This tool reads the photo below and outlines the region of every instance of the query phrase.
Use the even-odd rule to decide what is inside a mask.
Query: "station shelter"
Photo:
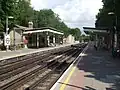
[[[103,48],[103,47],[107,49],[110,49],[112,46],[112,36],[108,29],[104,28],[95,28],[87,27],[83,27],[85,33],[88,34],[92,35],[94,38],[94,45],[98,47],[99,48]]]
[[[28,48],[38,48],[42,47],[55,46],[61,44],[63,44],[63,37],[64,33],[59,32],[55,29],[50,27],[45,27],[41,28],[28,28],[24,30],[23,35],[23,41],[24,39],[26,43]]]

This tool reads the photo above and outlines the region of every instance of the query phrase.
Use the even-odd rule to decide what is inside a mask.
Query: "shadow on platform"
[[[85,88],[73,85],[60,82],[58,83],[62,84],[72,87],[84,90],[97,90],[93,88],[88,86],[85,86]]]
[[[111,53],[107,51],[99,51],[101,50],[96,51],[93,46],[94,45],[89,45],[89,46],[85,54],[86,54],[82,59],[77,66],[77,68],[84,71],[84,72],[91,73],[89,74],[84,76],[84,77],[93,78],[100,81],[101,82],[106,83],[111,85],[111,87],[109,88],[106,87],[106,90],[120,90],[120,59],[115,59],[111,57]],[[90,90],[96,90],[94,89],[87,89]]]

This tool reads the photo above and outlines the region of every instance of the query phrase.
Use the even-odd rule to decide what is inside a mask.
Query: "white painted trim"
[[[21,52],[18,54],[14,54],[6,56],[2,56],[4,57],[0,58],[0,61],[3,61],[10,58],[13,58],[25,55],[28,55],[40,52],[44,51],[51,50],[63,47],[65,47],[78,44],[79,43],[75,43],[71,44],[61,45],[60,46],[54,47],[43,48],[37,49],[33,51],[34,50],[26,52],[22,52],[22,50],[10,51],[11,52]],[[28,48],[28,50],[29,50],[29,49]],[[23,51],[24,51],[24,50],[23,49]],[[4,52],[4,51],[3,50],[3,52]]]
[[[100,30],[88,29],[84,29],[84,31],[93,32],[99,32],[108,33],[107,30]]]
[[[29,31],[23,32],[23,34],[33,33],[42,32],[50,32],[63,35],[64,33],[59,32],[48,29],[44,29],[46,30],[41,30]]]
[[[74,61],[58,80],[52,87],[50,90],[55,90],[56,87],[57,87],[58,84],[59,84],[59,82],[61,82],[62,79],[63,79],[63,77],[65,77],[65,76],[68,73],[68,71],[70,71],[71,68],[74,66],[75,62],[78,62],[76,63],[76,67],[81,60],[82,58],[83,53],[88,49],[89,43]],[[78,59],[79,59],[79,60]],[[77,61],[78,60],[78,61]]]

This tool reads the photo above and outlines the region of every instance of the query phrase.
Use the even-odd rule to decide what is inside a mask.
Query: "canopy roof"
[[[92,32],[93,33],[97,33],[101,34],[104,33],[102,34],[108,33],[108,29],[106,28],[97,28],[87,27],[83,27],[85,33],[88,34]]]
[[[49,29],[40,29],[27,31],[23,32],[23,34],[35,33],[44,32],[49,32],[62,35],[65,34],[57,31],[52,30],[48,28]]]
[[[14,25],[17,27],[23,30],[23,34],[35,33],[42,32],[49,32],[57,34],[63,35],[64,33],[56,31],[58,30],[56,29],[51,27],[47,27],[35,28],[31,28],[25,27],[18,25]]]

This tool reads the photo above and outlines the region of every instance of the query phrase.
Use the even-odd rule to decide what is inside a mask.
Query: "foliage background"
[[[69,36],[67,35],[71,34],[74,36],[75,36],[75,40],[79,40],[80,38],[81,32],[79,28],[70,28],[60,19],[58,14],[54,13],[51,9],[45,9],[38,11],[34,10],[30,5],[31,0],[0,0],[0,29],[1,31],[5,31],[5,22],[6,16],[13,16],[14,18],[14,20],[10,19],[12,20],[9,19],[9,28],[12,28],[14,23],[19,25],[26,26],[26,27],[28,26],[28,22],[31,21],[34,23],[34,28],[47,27],[51,27],[55,28],[59,31],[64,32],[65,36]]]

